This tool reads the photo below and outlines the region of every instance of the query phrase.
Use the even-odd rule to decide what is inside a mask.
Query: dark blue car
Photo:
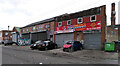
[[[71,52],[72,51],[81,50],[82,48],[82,44],[78,41],[66,41],[64,45],[63,46],[63,51],[67,51]]]

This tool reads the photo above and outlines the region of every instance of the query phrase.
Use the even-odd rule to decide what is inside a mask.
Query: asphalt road
[[[76,62],[79,60],[76,60],[65,58],[50,56],[44,54],[46,53],[42,53],[45,51],[40,51],[26,50],[12,49],[14,48],[8,47],[6,46],[5,48],[3,45],[2,50],[2,63],[5,64],[76,64],[80,62]],[[82,64],[82,61],[81,62]]]
[[[14,48],[10,46],[2,46],[2,64],[97,64],[95,63],[100,64],[118,64],[118,60],[101,59],[92,59],[88,60],[88,58],[81,59],[81,58],[74,57],[67,55],[61,54],[63,55],[57,55],[50,53],[46,51],[31,50],[27,49],[26,50],[24,49],[19,49],[21,48],[17,49],[19,48]]]

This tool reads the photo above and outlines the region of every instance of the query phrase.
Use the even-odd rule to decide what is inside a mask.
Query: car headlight
[[[36,44],[33,45],[36,46]]]

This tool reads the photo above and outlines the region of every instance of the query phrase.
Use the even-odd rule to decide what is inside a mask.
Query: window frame
[[[71,21],[72,20],[67,20],[67,24],[67,25],[71,25]],[[69,21],[70,21],[70,24],[68,24]]]
[[[26,31],[24,30],[23,28],[22,32]]]
[[[83,18],[78,18],[77,21],[78,25],[79,24],[83,23]],[[79,19],[81,19],[81,22],[79,22]]]
[[[27,27],[26,31],[29,32],[29,29]]]
[[[96,21],[96,15],[92,15],[91,17],[90,15],[90,20],[91,22]],[[92,20],[92,17],[95,16],[95,20]]]
[[[58,23],[58,27],[61,27],[62,26],[62,22],[59,22]],[[61,23],[61,25],[59,25],[59,23]]]

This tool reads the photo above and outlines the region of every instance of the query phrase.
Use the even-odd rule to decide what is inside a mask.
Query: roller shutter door
[[[57,43],[59,47],[63,47],[64,41],[70,40],[74,40],[74,33],[68,33],[66,34],[59,34],[55,35],[56,43]]]
[[[32,38],[31,38],[33,43],[39,40],[46,40],[47,38],[47,32],[40,32],[38,33],[32,33]]]
[[[85,33],[84,36],[85,45],[85,49],[101,49],[101,33]]]

